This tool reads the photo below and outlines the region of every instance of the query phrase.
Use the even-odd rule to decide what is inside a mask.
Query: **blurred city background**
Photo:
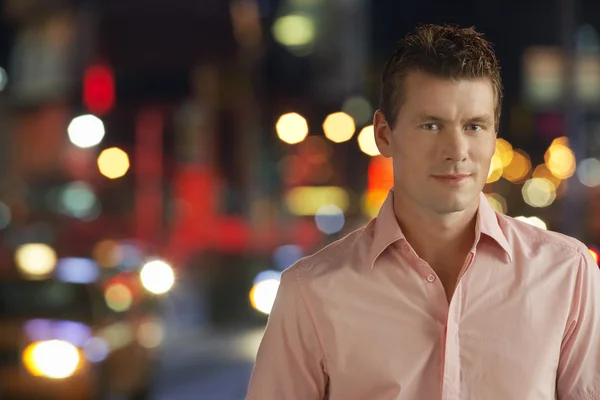
[[[600,2],[592,0],[517,1],[459,0],[1,0],[0,35],[0,399],[78,399],[243,400],[257,347],[284,268],[362,225],[375,216],[392,183],[391,163],[379,156],[373,139],[372,116],[378,105],[379,75],[397,40],[420,23],[455,23],[478,28],[493,42],[503,69],[505,99],[497,147],[485,192],[495,209],[541,227],[569,234],[585,242],[597,259],[600,229]]]

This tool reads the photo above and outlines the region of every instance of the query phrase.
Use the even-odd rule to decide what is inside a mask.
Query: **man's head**
[[[490,44],[475,29],[427,25],[418,28],[400,41],[398,48],[386,64],[382,77],[381,106],[374,119],[376,141],[383,156],[393,158],[396,195],[435,212],[445,214],[464,210],[476,204],[479,194],[485,183],[494,149],[499,120],[502,95],[499,66]]]

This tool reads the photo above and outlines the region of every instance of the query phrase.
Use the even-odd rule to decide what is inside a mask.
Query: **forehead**
[[[488,78],[456,79],[444,78],[421,72],[410,72],[405,77],[402,89],[402,101],[399,112],[403,116],[422,114],[451,118],[452,117],[467,117],[475,115],[487,114],[494,115],[495,99],[492,81]]]

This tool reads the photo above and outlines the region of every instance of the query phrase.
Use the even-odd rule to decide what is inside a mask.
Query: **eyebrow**
[[[491,115],[486,113],[469,118],[464,122],[472,123],[476,123],[493,124],[494,119]],[[434,122],[446,122],[448,121],[444,118],[432,115],[421,115],[416,118],[416,121],[423,122],[423,121]]]

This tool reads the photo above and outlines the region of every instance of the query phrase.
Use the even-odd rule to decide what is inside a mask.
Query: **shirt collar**
[[[375,220],[374,237],[369,250],[368,259],[370,269],[373,268],[376,260],[386,248],[396,242],[405,238],[399,226],[395,215],[393,203],[393,189],[391,189]],[[481,233],[493,239],[506,253],[511,261],[512,259],[512,251],[504,234],[498,222],[496,213],[483,193],[480,194],[476,230],[477,228],[476,239],[478,243]]]

